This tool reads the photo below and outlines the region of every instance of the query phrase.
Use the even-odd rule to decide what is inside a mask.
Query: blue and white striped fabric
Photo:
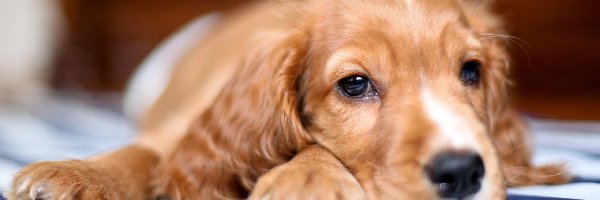
[[[36,105],[25,105],[6,103],[0,105],[0,192],[8,188],[11,178],[18,169],[31,162],[43,160],[59,160],[84,158],[105,151],[123,146],[129,143],[133,140],[135,132],[131,122],[119,112],[121,101],[119,95],[90,95],[70,93],[62,93],[49,96]]]
[[[570,172],[577,177],[572,183],[558,186],[535,186],[519,188],[513,188],[508,191],[512,198],[523,195],[530,196],[541,196],[568,199],[583,199],[600,200],[600,122],[569,122],[529,119],[530,128],[534,131],[531,139],[535,146],[534,163],[539,164],[560,162],[565,163]],[[520,199],[536,199],[531,197],[527,198],[517,198]]]
[[[84,158],[108,150],[123,146],[131,142],[135,136],[135,129],[133,125],[120,111],[121,98],[117,95],[85,95],[69,93],[62,93],[53,95],[44,100],[42,104],[32,106],[0,105],[0,192],[8,188],[10,179],[19,168],[29,163],[40,160],[58,160],[78,158]],[[538,186],[519,188],[513,188],[509,190],[509,200],[557,199],[600,199],[600,123],[568,123],[564,122],[530,119],[529,122],[534,133],[532,139],[535,145],[535,162],[539,164],[558,161],[565,162],[572,172],[579,177],[573,183],[559,186]]]

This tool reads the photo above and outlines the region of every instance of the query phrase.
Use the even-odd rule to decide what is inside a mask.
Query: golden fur
[[[526,131],[517,114],[509,105],[508,92],[509,59],[502,38],[488,36],[504,33],[500,21],[490,13],[487,4],[468,0],[377,0],[365,1],[355,0],[333,1],[306,0],[259,3],[231,15],[179,63],[165,92],[141,122],[141,136],[137,143],[130,147],[87,160],[37,163],[26,167],[15,177],[12,189],[6,194],[11,199],[25,199],[45,196],[51,199],[73,198],[96,199],[148,199],[153,196],[168,197],[172,199],[278,199],[282,198],[349,199],[438,199],[433,185],[427,181],[422,168],[439,152],[450,150],[469,150],[481,154],[486,170],[482,188],[475,199],[504,199],[505,185],[554,184],[566,182],[569,178],[556,166],[532,167],[525,137]],[[353,75],[369,76],[378,91],[378,97],[355,101],[341,95],[337,88],[338,80]],[[482,64],[481,85],[466,88],[459,80],[460,65],[467,60],[479,60]],[[446,135],[442,126],[445,122],[431,115],[437,105],[441,105],[467,129]],[[450,142],[457,136],[471,142],[466,146],[458,147]]]

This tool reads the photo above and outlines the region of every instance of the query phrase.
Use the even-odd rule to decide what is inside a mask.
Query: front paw
[[[51,162],[40,162],[29,165],[17,173],[12,183],[12,187],[8,190],[7,195],[8,199],[13,200],[36,200],[41,199],[45,200],[64,199],[117,199],[116,195],[111,193],[101,175],[84,161],[72,160],[73,161]]]
[[[344,166],[332,156],[323,155],[323,150],[313,148],[296,156],[293,160],[274,169],[261,177],[258,181],[249,199],[253,200],[280,199],[285,199],[289,200],[300,199],[326,200],[335,199],[366,199],[365,194],[358,182],[350,172],[348,172]]]

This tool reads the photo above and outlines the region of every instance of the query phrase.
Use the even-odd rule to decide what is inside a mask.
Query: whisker
[[[528,51],[528,49],[532,49],[532,47],[529,43],[524,40],[514,36],[499,34],[488,33],[484,33],[479,35],[484,37],[478,38],[482,41],[484,40],[498,38],[505,39],[505,41],[513,42],[515,44],[524,52],[527,58],[528,62],[527,61],[527,66],[530,66],[532,61],[531,62],[531,57]],[[525,44],[528,48],[524,47]]]
[[[506,179],[504,182],[505,185],[510,186],[516,186],[518,185],[510,184],[510,181],[516,178],[525,174],[527,172],[525,171],[524,171],[520,173],[517,173],[511,177]]]
[[[520,170],[509,170],[503,169],[504,172],[513,172],[514,175],[512,177],[508,178],[504,181],[504,184],[508,186],[518,186],[508,183],[512,180],[520,176],[526,176],[530,178],[534,181],[541,183],[544,182],[543,179],[553,177],[560,176],[564,174],[562,171],[556,172],[558,173],[543,175],[537,175],[529,174],[528,171],[529,168],[525,167],[513,167],[509,169],[522,169]]]
[[[528,145],[532,144],[534,142],[532,141],[528,141],[524,142],[518,145],[516,145],[511,149],[508,151],[507,151],[500,155],[500,157],[503,157],[512,152],[515,151],[520,148],[525,147]]]
[[[547,138],[533,138],[529,140],[522,143],[518,145],[516,145],[511,149],[501,154],[500,153],[500,157],[503,157],[512,152],[515,151],[520,148],[530,146],[536,146],[532,144],[539,143],[550,142],[555,141],[555,139]],[[571,147],[575,148],[574,147],[577,145],[570,143],[564,143],[563,145]]]
[[[532,46],[527,42],[526,41],[515,36],[499,34],[487,33],[483,33],[485,34],[480,34],[480,36],[485,36],[485,38],[479,38],[483,40],[486,39],[497,38],[501,38],[506,39],[516,42],[519,42],[524,44],[528,46],[526,47],[532,48]]]

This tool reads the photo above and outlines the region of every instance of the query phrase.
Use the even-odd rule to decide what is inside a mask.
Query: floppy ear
[[[302,63],[304,59],[306,38],[302,32],[291,31],[287,32],[266,33],[260,36],[258,44],[245,56],[245,60],[241,61],[241,66],[232,79],[226,86],[213,106],[201,120],[202,126],[212,126],[219,125],[224,127],[215,127],[230,146],[226,147],[228,152],[231,166],[240,170],[245,170],[247,174],[241,175],[243,185],[248,189],[252,188],[256,179],[276,165],[288,161],[295,152],[309,144],[313,140],[305,131],[300,121],[298,89],[298,80],[304,69]]]
[[[515,186],[537,184],[557,184],[566,182],[570,179],[561,166],[551,165],[536,167],[531,163],[531,157],[530,142],[527,137],[528,131],[519,114],[511,105],[510,88],[513,84],[510,78],[510,56],[507,50],[508,44],[512,38],[506,35],[501,22],[490,10],[490,5],[488,1],[480,0],[463,0],[463,9],[469,25],[473,28],[483,45],[488,63],[484,70],[483,80],[486,97],[486,107],[492,139],[501,160],[501,166],[508,186]]]
[[[294,31],[281,33],[270,33],[264,38],[274,38],[260,44],[253,51],[248,54],[241,70],[237,72],[234,78],[224,91],[223,96],[236,99],[231,102],[230,112],[238,112],[231,116],[234,123],[229,125],[239,126],[238,132],[245,134],[244,136],[235,136],[239,145],[246,148],[241,151],[247,151],[252,160],[261,160],[267,163],[259,173],[265,172],[275,165],[288,160],[298,150],[306,146],[313,139],[305,132],[301,122],[298,87],[299,78],[304,71],[303,63],[306,52],[306,38],[304,33]]]
[[[263,35],[253,44],[257,44],[238,63],[237,71],[223,89],[211,107],[196,120],[178,146],[170,160],[166,161],[161,168],[160,177],[156,180],[158,194],[168,194],[173,199],[242,199],[253,187],[258,178],[276,165],[286,162],[298,151],[312,142],[312,138],[304,131],[300,119],[297,88],[298,79],[303,71],[302,63],[304,56],[306,38],[302,32],[279,32]]]

